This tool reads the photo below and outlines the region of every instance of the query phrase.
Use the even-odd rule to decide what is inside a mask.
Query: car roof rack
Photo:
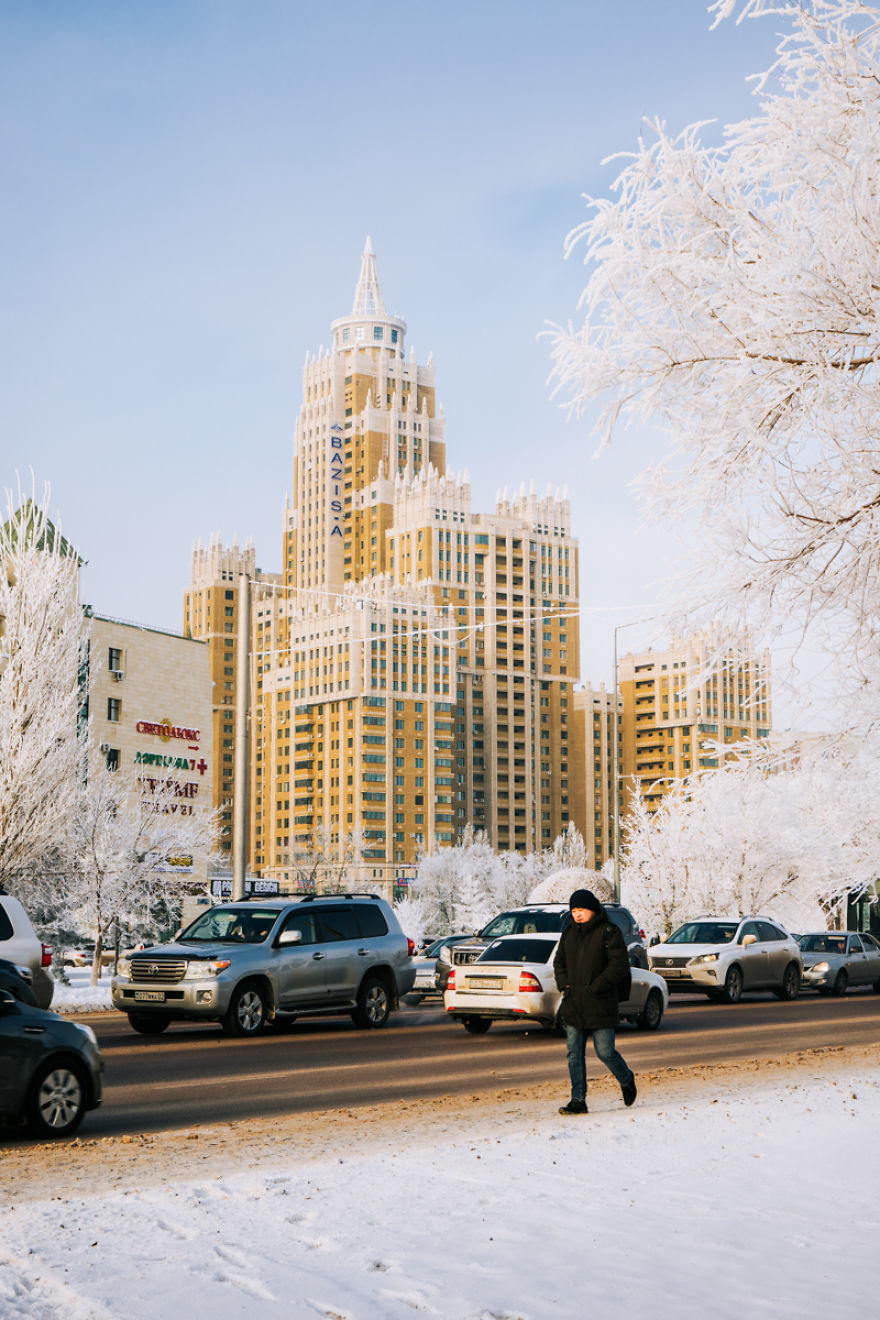
[[[365,891],[348,891],[337,893],[309,893],[296,897],[300,897],[302,901],[326,900],[356,898],[366,898],[378,900],[382,897],[377,894]]]

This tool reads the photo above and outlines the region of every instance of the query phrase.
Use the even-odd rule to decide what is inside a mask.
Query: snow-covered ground
[[[94,986],[90,986],[91,968],[65,968],[65,974],[70,984],[64,984],[55,973],[55,989],[51,1009],[58,1014],[68,1014],[111,1009],[110,985],[111,981],[111,968],[105,968],[99,982]]]
[[[592,1088],[588,1118],[564,1119],[555,1110],[566,1091],[520,1090],[464,1102],[419,1102],[376,1112],[346,1111],[283,1121],[264,1120],[154,1138],[89,1140],[88,1120],[78,1147],[9,1149],[0,1163],[9,1208],[0,1219],[0,1315],[5,1320],[170,1320],[211,1316],[399,1320],[417,1315],[457,1320],[613,1320],[645,1315],[681,1320],[712,1317],[861,1320],[875,1308],[880,1203],[874,1144],[880,1118],[880,1049],[787,1062],[646,1077],[636,1107],[627,1111],[610,1081]]]

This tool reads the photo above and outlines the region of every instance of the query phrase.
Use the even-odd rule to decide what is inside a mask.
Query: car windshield
[[[198,942],[261,943],[267,938],[278,916],[278,911],[271,909],[260,909],[245,905],[230,907],[218,907],[199,916],[178,938],[179,942]]]
[[[799,942],[802,952],[819,953],[844,954],[846,950],[846,937],[827,933],[816,933],[802,936]]]
[[[730,943],[734,940],[740,922],[706,921],[692,921],[684,924],[671,934],[666,942],[674,944],[707,944],[712,945]]]
[[[522,938],[498,939],[488,946],[478,958],[476,962],[505,962],[510,963],[525,962],[543,964],[550,962],[557,947],[557,941]]]
[[[535,909],[526,911],[513,911],[501,914],[490,922],[479,934],[484,937],[495,938],[506,935],[545,932],[557,932],[562,929],[563,919],[567,919],[569,914],[566,910],[557,911],[551,910]]]

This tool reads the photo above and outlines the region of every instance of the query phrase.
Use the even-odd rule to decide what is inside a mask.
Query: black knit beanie
[[[590,910],[595,913],[599,912],[601,908],[601,904],[593,892],[587,889],[578,889],[572,893],[569,902],[570,909],[578,908]]]

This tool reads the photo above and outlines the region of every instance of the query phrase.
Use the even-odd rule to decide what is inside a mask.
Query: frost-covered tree
[[[418,879],[414,888],[423,906],[426,931],[432,935],[467,933],[479,929],[499,912],[525,902],[531,889],[546,871],[546,861],[542,854],[495,853],[485,833],[467,825],[457,846],[437,849],[420,857]]]
[[[100,977],[102,951],[113,923],[145,920],[158,903],[174,907],[180,900],[186,880],[170,859],[211,853],[219,813],[196,812],[180,814],[179,785],[172,778],[150,780],[150,793],[144,793],[136,772],[100,768],[91,774],[81,795],[73,837],[72,862],[58,900],[78,927],[85,930],[95,941],[92,984]]]
[[[77,793],[84,769],[87,623],[78,598],[79,559],[48,517],[48,490],[40,502],[6,492],[6,520],[0,528],[0,888],[15,893],[30,905],[50,900],[55,877],[62,871],[72,835]]]
[[[349,888],[362,860],[365,838],[362,830],[347,832],[327,823],[314,829],[307,844],[296,849],[291,856],[291,862],[300,889],[307,892],[328,893],[340,893]]]
[[[624,896],[646,925],[665,934],[682,921],[701,914],[769,913],[796,929],[836,915],[847,894],[873,884],[880,869],[880,756],[875,745],[831,746],[788,769],[772,765],[769,755],[745,757],[720,769],[694,776],[665,796],[652,816],[640,798],[635,798],[626,834],[622,874]]]
[[[583,837],[572,820],[565,831],[554,842],[552,848],[548,850],[547,864],[555,871],[571,868],[584,868],[587,864],[587,849]]]
[[[712,620],[725,621],[736,636],[749,626],[767,638],[798,628],[842,658],[838,681],[851,697],[867,697],[868,706],[849,718],[880,720],[880,471],[876,427],[880,411],[880,283],[876,274],[880,234],[880,29],[877,7],[859,0],[717,0],[715,18],[773,15],[787,24],[771,68],[757,79],[758,112],[707,144],[704,124],[673,135],[656,120],[625,162],[608,197],[588,198],[591,217],[568,236],[567,251],[583,250],[590,277],[581,297],[583,324],[553,331],[555,385],[576,413],[595,412],[600,448],[629,423],[644,421],[667,431],[672,446],[642,477],[646,505],[659,519],[690,517],[697,525],[676,621],[684,629]]]

